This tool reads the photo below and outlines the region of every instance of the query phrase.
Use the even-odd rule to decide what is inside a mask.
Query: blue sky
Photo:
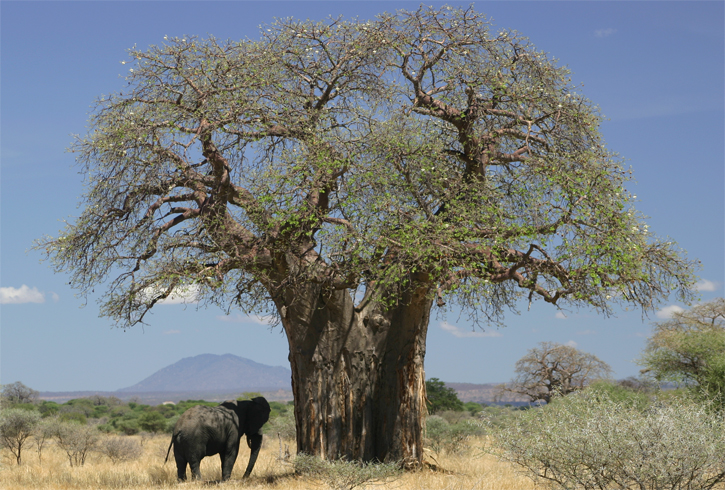
[[[1,28],[0,157],[0,383],[19,381],[41,391],[113,390],[132,385],[166,365],[199,353],[232,353],[264,364],[288,366],[286,340],[281,331],[235,312],[227,317],[217,309],[196,310],[194,305],[159,305],[148,319],[149,325],[122,331],[98,315],[98,305],[75,298],[67,275],[53,273],[37,252],[28,251],[35,238],[59,232],[62,219],[78,215],[77,203],[83,189],[72,154],[65,152],[75,133],[85,133],[89,107],[96,97],[123,89],[125,49],[163,43],[163,36],[210,35],[223,39],[257,38],[259,25],[273,21],[274,16],[319,19],[332,15],[366,19],[386,10],[416,9],[419,2],[4,2],[0,3]],[[724,2],[627,2],[477,2],[475,8],[491,17],[498,27],[517,30],[574,72],[574,80],[608,118],[601,128],[608,146],[623,155],[634,170],[636,182],[630,186],[655,233],[671,237],[702,263],[699,287],[702,301],[723,295],[725,226],[724,201]],[[608,320],[586,310],[563,313],[544,303],[534,303],[532,310],[506,316],[506,328],[473,331],[464,314],[431,319],[425,365],[427,377],[459,382],[502,382],[511,378],[515,361],[542,340],[573,344],[611,364],[618,378],[638,374],[635,362],[651,329],[649,324],[680,306],[671,299],[644,321],[640,311],[623,311]]]

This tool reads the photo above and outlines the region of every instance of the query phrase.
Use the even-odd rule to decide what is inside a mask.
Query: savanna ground
[[[203,482],[177,483],[173,453],[165,465],[164,460],[170,439],[165,433],[144,441],[142,455],[133,461],[113,463],[100,453],[91,453],[82,467],[71,467],[65,453],[53,443],[43,450],[41,463],[33,447],[29,447],[19,467],[9,453],[3,450],[0,469],[0,487],[4,490],[27,489],[152,489],[177,487],[205,487],[219,482],[221,476],[219,456],[206,457],[202,463]],[[365,484],[369,488],[388,488],[400,490],[437,489],[454,490],[502,490],[511,489],[524,490],[540,488],[529,479],[516,473],[513,467],[485,453],[486,439],[478,436],[470,441],[465,451],[454,454],[431,452],[425,460],[437,468],[404,473],[385,481]],[[243,481],[242,477],[249,455],[249,450],[243,442],[231,480],[223,484],[225,488],[297,490],[333,488],[329,482],[295,474],[292,463],[280,457],[280,443],[274,436],[266,436],[255,468],[250,478]],[[290,450],[294,456],[294,443],[289,442]]]

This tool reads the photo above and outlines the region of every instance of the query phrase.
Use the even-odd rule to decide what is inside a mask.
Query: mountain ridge
[[[269,366],[231,354],[201,354],[196,356],[187,357],[161,369],[134,385],[116,390],[121,393],[128,392],[142,393],[147,392],[230,392],[291,390],[291,371],[287,368],[279,366]]]

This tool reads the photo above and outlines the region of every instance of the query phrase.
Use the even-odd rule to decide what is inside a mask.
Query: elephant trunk
[[[262,443],[262,439],[263,437],[261,433],[253,434],[247,436],[247,442],[251,450],[249,461],[245,472],[243,477],[246,478],[250,475],[253,469],[257,459]]]

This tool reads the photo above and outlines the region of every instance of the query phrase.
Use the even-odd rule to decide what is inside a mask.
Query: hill
[[[446,382],[445,385],[455,390],[460,400],[466,403],[470,401],[479,403],[492,404],[495,400],[499,403],[504,404],[509,403],[514,405],[518,405],[528,401],[527,397],[510,393],[503,394],[497,398],[497,394],[500,383],[477,384],[467,383],[450,383]]]
[[[291,372],[287,367],[269,366],[230,354],[221,355],[203,354],[197,356],[185,358],[156,372],[135,385],[120,389],[118,392],[132,392],[136,393],[153,392],[189,392],[226,393],[250,391],[291,390]]]

